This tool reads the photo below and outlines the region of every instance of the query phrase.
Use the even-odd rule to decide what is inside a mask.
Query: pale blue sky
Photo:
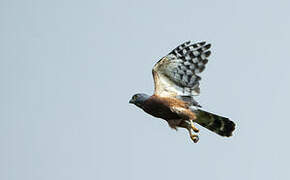
[[[0,180],[7,180],[101,180],[114,179],[135,180],[162,179],[171,180],[178,179],[257,180],[290,179],[289,166],[289,136],[290,68],[289,51],[290,33],[290,2],[281,0],[273,1],[217,1],[128,1],[99,0],[95,1],[55,0],[46,1],[40,0],[0,0],[0,143]],[[202,74],[201,95],[197,100],[205,109],[230,118],[237,123],[237,128],[232,138],[222,138],[201,127],[199,144],[193,144],[185,130],[174,131],[169,128],[166,122],[152,117],[127,102],[136,92],[153,93],[153,80],[151,74],[151,69],[155,63],[177,45],[188,40],[198,41],[205,40],[212,43],[212,54],[206,69]]]

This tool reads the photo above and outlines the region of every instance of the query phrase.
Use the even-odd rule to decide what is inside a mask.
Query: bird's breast
[[[166,120],[175,119],[180,119],[180,116],[176,113],[171,111],[170,107],[170,103],[163,99],[161,99],[153,96],[150,98],[144,103],[143,110],[149,114],[150,114],[155,117],[161,118]]]

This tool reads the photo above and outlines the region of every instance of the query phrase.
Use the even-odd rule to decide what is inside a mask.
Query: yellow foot
[[[195,127],[192,120],[190,120],[191,127],[194,132],[198,133],[199,131],[199,129]]]
[[[198,135],[192,135],[190,136],[194,143],[196,143],[200,140],[199,139]]]

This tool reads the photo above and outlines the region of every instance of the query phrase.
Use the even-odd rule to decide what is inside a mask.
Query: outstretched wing
[[[155,90],[154,94],[164,97],[179,97],[177,96],[183,97],[188,96],[189,98],[196,95],[200,94],[199,82],[201,79],[197,74],[201,73],[205,68],[205,66],[211,53],[209,49],[211,45],[205,42],[201,42],[192,44],[189,41],[184,43],[177,47],[155,64],[152,71],[154,79]]]

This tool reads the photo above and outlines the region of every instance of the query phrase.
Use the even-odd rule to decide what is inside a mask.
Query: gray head
[[[139,107],[143,107],[142,106],[145,100],[146,101],[150,96],[148,95],[143,93],[140,93],[133,95],[130,101],[128,102],[134,104]]]

